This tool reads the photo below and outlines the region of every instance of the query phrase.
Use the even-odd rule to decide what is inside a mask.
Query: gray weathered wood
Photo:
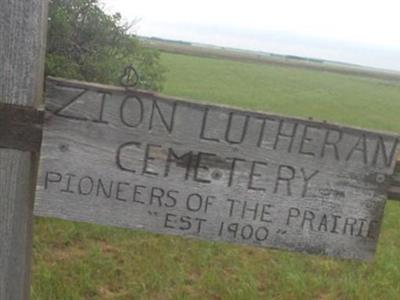
[[[395,174],[393,177],[393,178],[390,188],[389,186],[388,195],[389,199],[393,200],[400,201],[400,157],[398,157]]]
[[[376,247],[388,188],[400,147],[399,136],[292,118],[189,102],[140,91],[55,79],[50,79],[47,84],[47,110],[35,210],[37,215],[89,222],[199,238],[208,240],[240,243],[355,259],[372,259]]]
[[[0,235],[1,239],[0,248],[0,299],[8,300],[29,299],[30,268],[32,235],[32,216],[37,159],[28,152],[6,149],[0,149]],[[11,1],[0,0],[0,102],[35,107],[40,102],[43,88],[43,78],[47,13],[47,0],[15,0]]]
[[[10,104],[6,104],[0,103],[0,148],[4,148],[16,150],[28,151],[37,153],[40,151],[42,138],[42,127],[44,112],[27,106],[18,106]]]

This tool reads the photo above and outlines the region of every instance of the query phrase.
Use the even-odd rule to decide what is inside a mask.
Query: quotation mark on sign
[[[158,215],[158,213],[156,212],[147,211],[149,212],[147,213],[151,216],[157,217]]]
[[[287,232],[286,230],[278,229],[276,233],[277,234],[285,235]]]

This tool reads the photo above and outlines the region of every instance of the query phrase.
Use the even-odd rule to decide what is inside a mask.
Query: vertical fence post
[[[32,153],[9,149],[0,149],[0,300],[16,300],[29,298],[31,254],[32,240],[32,220],[34,191],[36,183],[36,172],[38,157]],[[48,0],[0,0],[0,102],[23,106],[36,107],[41,100],[43,88],[44,62],[46,44],[47,12]]]

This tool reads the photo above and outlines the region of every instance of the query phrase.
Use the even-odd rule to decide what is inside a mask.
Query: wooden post
[[[0,288],[0,299],[7,300],[29,299],[31,249],[32,245],[32,222],[34,191],[36,179],[37,155],[13,149],[0,149]],[[0,0],[0,102],[30,107],[36,107],[41,100],[43,88],[44,62],[46,43],[47,11],[48,0]]]

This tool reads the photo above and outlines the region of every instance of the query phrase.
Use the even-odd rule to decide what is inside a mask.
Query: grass
[[[164,93],[189,98],[242,107],[255,110],[269,111],[287,115],[306,117],[313,117],[320,120],[326,120],[355,126],[400,132],[400,125],[398,121],[400,110],[400,82],[392,82],[348,75],[344,75],[305,69],[252,64],[194,57],[163,54],[164,63],[169,69],[168,78]]]
[[[32,299],[41,300],[76,299],[266,299],[400,299],[400,203],[389,202],[386,208],[383,228],[375,261],[369,264],[322,258],[272,250],[199,241],[106,227],[39,218],[35,221]],[[173,95],[289,115],[308,117],[375,129],[400,132],[400,83],[300,69],[262,65],[167,54],[163,54],[162,59],[169,71],[164,94]]]

